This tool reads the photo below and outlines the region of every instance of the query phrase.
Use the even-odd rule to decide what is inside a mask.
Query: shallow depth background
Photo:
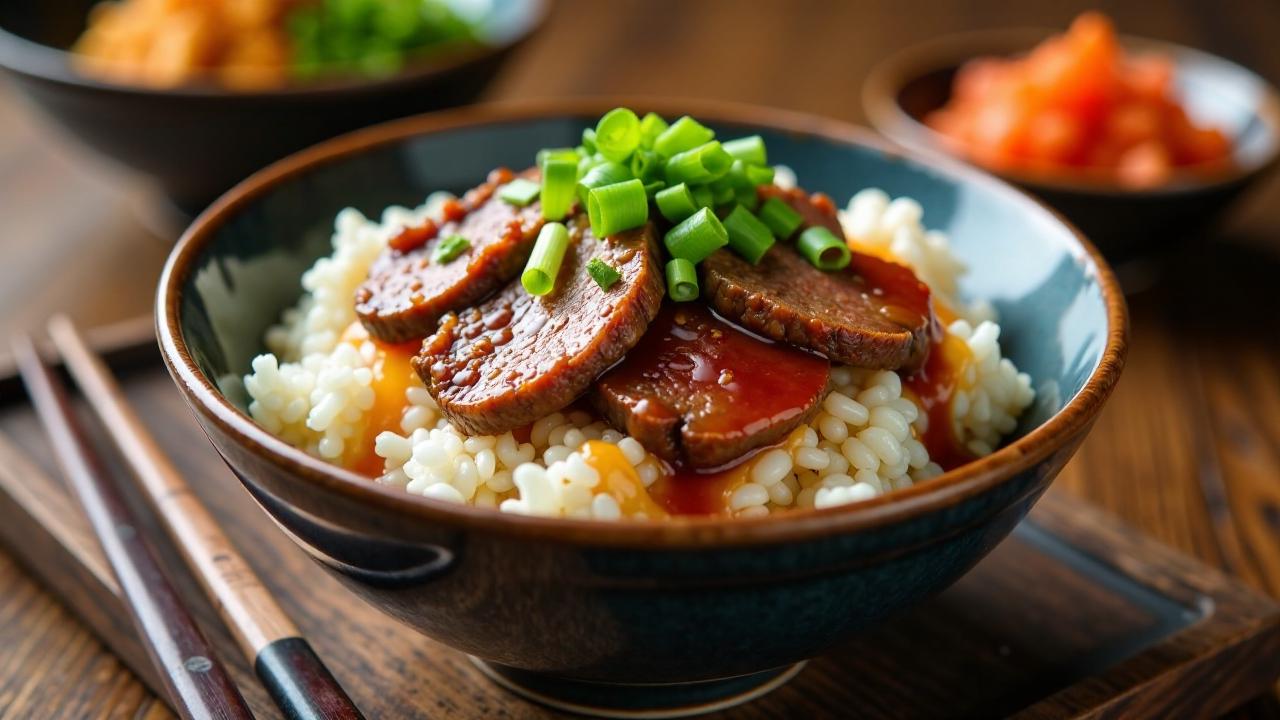
[[[1240,206],[1224,228],[1155,263],[1126,268],[1127,280],[1143,290],[1132,297],[1133,333],[1128,370],[1096,429],[1052,491],[1081,495],[1157,538],[1280,597],[1280,320],[1280,178],[1274,178]],[[1123,32],[1193,45],[1248,66],[1273,83],[1280,83],[1280,3],[1270,0],[1076,3],[1055,0],[840,2],[769,0],[564,0],[556,3],[549,23],[491,88],[492,100],[576,95],[641,94],[726,99],[810,112],[861,123],[860,81],[874,62],[904,45],[951,32],[1002,26],[1064,27],[1078,11],[1094,6],[1110,14]],[[37,327],[53,309],[69,310],[82,323],[98,324],[149,313],[156,279],[173,236],[153,210],[149,190],[64,141],[26,110],[0,78],[0,337],[19,327]],[[0,718],[38,706],[45,717],[93,717],[103,708],[77,698],[110,698],[125,717],[156,710],[135,679],[0,552],[0,712]],[[1240,716],[1280,718],[1280,705],[1273,696],[1247,706]],[[74,694],[66,678],[77,678]]]

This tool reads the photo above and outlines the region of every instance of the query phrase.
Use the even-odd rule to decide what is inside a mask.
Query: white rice
[[[468,436],[446,422],[424,386],[409,387],[400,432],[382,432],[373,448],[386,470],[378,481],[427,497],[533,515],[621,520],[625,499],[615,485],[603,483],[581,447],[591,439],[616,445],[631,465],[635,481],[647,489],[660,479],[663,465],[638,443],[585,412],[555,413],[535,423],[528,442],[518,442],[511,432],[498,436]],[[431,216],[444,196],[434,196],[417,209],[389,208],[377,224],[348,208],[336,218],[332,255],[320,259],[303,277],[304,298],[267,335],[268,353],[255,358],[245,382],[252,416],[269,431],[316,456],[340,462],[359,450],[352,441],[363,436],[374,401],[371,343],[363,351],[339,339],[355,319],[352,297],[376,256],[399,228]],[[894,372],[838,367],[833,370],[834,389],[815,416],[780,446],[761,453],[739,468],[729,489],[729,511],[736,517],[760,516],[789,508],[828,507],[867,499],[941,473],[919,439],[929,420],[912,399],[903,395],[901,378]],[[964,270],[942,233],[924,230],[920,206],[906,197],[891,201],[878,189],[855,194],[840,219],[855,246],[910,266],[958,317],[946,330],[964,341],[969,351],[952,411],[954,437],[976,455],[990,454],[1034,397],[1029,378],[1001,356],[994,313],[986,303],[960,304],[956,280]],[[777,182],[794,184],[794,175],[780,166]],[[639,509],[632,518],[648,518],[654,513]]]

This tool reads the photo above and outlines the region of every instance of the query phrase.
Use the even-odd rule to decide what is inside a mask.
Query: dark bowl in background
[[[953,583],[1013,529],[1083,440],[1121,372],[1127,324],[1124,300],[1106,264],[1088,242],[1041,204],[990,176],[952,161],[904,152],[848,124],[770,110],[694,102],[596,100],[467,108],[401,121],[335,139],[275,164],[234,189],[205,212],[180,240],[169,259],[157,296],[158,335],[167,366],[209,437],[251,494],[297,544],[366,601],[452,648],[477,656],[491,678],[547,703],[599,711],[692,712],[751,697],[785,680],[802,661]],[[807,186],[842,200],[870,185],[921,201],[928,226],[951,232],[954,249],[971,268],[960,290],[992,301],[1002,316],[1004,353],[1032,376],[1040,397],[1008,444],[993,454],[928,481],[854,505],[750,520],[686,517],[664,522],[603,522],[519,516],[431,500],[376,483],[291,447],[253,422],[235,388],[255,355],[263,351],[263,333],[300,294],[298,276],[320,256],[330,253],[334,214],[350,205],[375,218],[388,204],[415,205],[433,190],[464,191],[497,166],[523,167],[541,147],[574,145],[586,125],[617,104],[674,117],[688,112],[728,135],[763,134],[772,160],[791,166]]]
[[[1122,37],[1121,44],[1129,53],[1158,53],[1174,59],[1180,98],[1193,119],[1219,125],[1234,141],[1234,166],[1227,172],[1204,178],[1180,176],[1167,185],[1148,189],[1129,189],[1114,184],[1009,172],[992,172],[1039,197],[1071,219],[1114,263],[1160,252],[1165,247],[1209,228],[1241,193],[1275,167],[1280,151],[1280,97],[1264,79],[1239,65],[1195,49],[1156,40]],[[875,66],[862,87],[864,108],[873,126],[895,142],[924,153],[952,153],[944,139],[921,120],[948,101],[955,73],[966,61],[985,56],[1012,56],[1024,53],[1051,35],[1051,31],[1014,29],[976,32],[943,37],[902,50]]]
[[[182,210],[194,214],[231,186],[276,159],[335,135],[386,120],[475,101],[515,49],[539,27],[547,12],[545,0],[498,0],[480,27],[484,45],[410,62],[402,71],[388,77],[323,80],[260,91],[237,91],[204,84],[161,89],[103,81],[77,71],[68,50],[86,26],[88,9],[98,0],[6,0],[0,4],[0,62],[26,96],[56,122],[98,153],[154,179],[162,191]]]

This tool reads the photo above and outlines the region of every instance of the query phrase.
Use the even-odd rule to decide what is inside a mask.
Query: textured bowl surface
[[[1150,252],[1211,225],[1240,193],[1275,166],[1280,150],[1280,96],[1260,76],[1234,63],[1194,49],[1155,40],[1125,37],[1121,39],[1128,53],[1159,53],[1175,60],[1178,95],[1194,120],[1220,127],[1234,139],[1233,170],[1202,179],[1184,178],[1157,188],[1137,190],[1110,185],[1012,173],[1001,176],[1045,200],[1081,228],[1114,262]],[[940,136],[921,121],[928,113],[946,104],[957,69],[970,59],[989,56],[1011,56],[1024,52],[1049,35],[1048,31],[1015,29],[976,32],[944,37],[899,51],[873,68],[863,88],[864,109],[876,129],[902,145],[924,153],[949,153]]]
[[[347,205],[375,215],[390,203],[413,204],[435,189],[464,190],[497,165],[524,167],[540,147],[573,145],[585,123],[619,102],[593,102],[484,107],[415,118],[337,139],[277,164],[238,187],[201,216],[175,249],[158,292],[158,327],[167,364],[213,442],[252,494],[304,549],[372,604],[452,647],[512,668],[578,679],[653,683],[721,678],[776,668],[813,656],[862,628],[949,585],[1002,539],[1024,515],[1082,440],[1121,371],[1124,352],[1126,309],[1112,276],[1094,250],[1054,214],[1001,182],[958,164],[912,159],[848,125],[761,109],[689,103],[626,102],[671,116],[688,112],[723,132],[764,134],[773,160],[793,167],[804,185],[842,201],[871,184],[922,202],[927,226],[946,230],[971,270],[963,291],[992,300],[1002,315],[1004,352],[1033,377],[1039,396],[1013,442],[987,458],[933,480],[857,505],[742,522],[684,518],[667,523],[609,523],[522,517],[440,503],[387,488],[311,458],[272,437],[246,418],[241,398],[223,396],[219,381],[241,375],[263,347],[262,333],[299,294],[298,277],[327,248],[334,215]]]
[[[327,138],[374,123],[474,101],[517,46],[538,28],[546,12],[544,0],[504,0],[480,23],[482,46],[409,64],[403,71],[385,78],[351,78],[257,92],[238,92],[204,84],[164,90],[104,82],[77,72],[67,50],[83,30],[88,10],[97,0],[8,0],[0,5],[0,66],[9,71],[19,89],[35,104],[71,134],[102,155],[152,178],[179,208],[194,213],[249,174],[286,155]]]

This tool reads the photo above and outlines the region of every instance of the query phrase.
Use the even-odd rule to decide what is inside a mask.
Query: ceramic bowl
[[[955,581],[1011,531],[1081,443],[1121,372],[1126,334],[1125,303],[1105,262],[1078,233],[1039,203],[988,175],[961,165],[897,150],[865,131],[837,122],[757,108],[613,100],[480,107],[410,119],[345,136],[284,160],[238,186],[203,214],[176,245],[160,283],[156,313],[166,365],[209,436],[243,484],[296,543],[362,598],[420,631],[477,659],[491,676],[540,700],[595,712],[683,712],[749,697],[786,679],[799,663]],[[438,502],[388,487],[306,455],[252,422],[233,389],[263,345],[263,333],[298,296],[298,276],[329,247],[334,214],[350,205],[374,217],[388,204],[414,204],[434,189],[464,190],[497,165],[524,167],[539,148],[574,145],[583,126],[620,103],[673,117],[688,112],[727,134],[763,134],[773,161],[792,166],[804,184],[842,201],[868,184],[921,201],[928,226],[946,230],[971,270],[962,291],[992,301],[1003,318],[1005,352],[1033,378],[1040,397],[1011,441],[996,453],[932,480],[855,505],[741,522],[690,516],[660,523],[616,523],[527,517]]]
[[[1194,49],[1156,40],[1122,37],[1122,45],[1129,54],[1157,53],[1174,59],[1179,95],[1191,118],[1223,128],[1234,139],[1233,167],[1227,172],[1203,178],[1180,178],[1170,184],[1150,189],[1130,189],[1111,184],[1015,173],[999,173],[1004,179],[1035,194],[1068,217],[1115,262],[1149,254],[1207,228],[1247,188],[1273,168],[1280,154],[1280,97],[1269,84],[1253,72],[1228,61]],[[864,110],[875,128],[900,144],[923,153],[950,153],[940,135],[921,122],[924,116],[947,103],[956,71],[968,60],[989,56],[1013,56],[1027,51],[1052,33],[1042,30],[996,30],[948,36],[902,50],[875,66],[863,86]]]
[[[233,91],[208,84],[159,89],[101,81],[83,74],[74,67],[69,49],[85,27],[88,10],[98,0],[8,0],[0,5],[0,66],[9,71],[18,89],[69,133],[100,154],[152,178],[179,209],[194,214],[227,189],[270,162],[329,137],[378,122],[474,101],[517,47],[537,29],[546,14],[545,0],[499,0],[478,29],[484,43],[479,47],[424,59],[389,77],[323,81],[263,91]]]

